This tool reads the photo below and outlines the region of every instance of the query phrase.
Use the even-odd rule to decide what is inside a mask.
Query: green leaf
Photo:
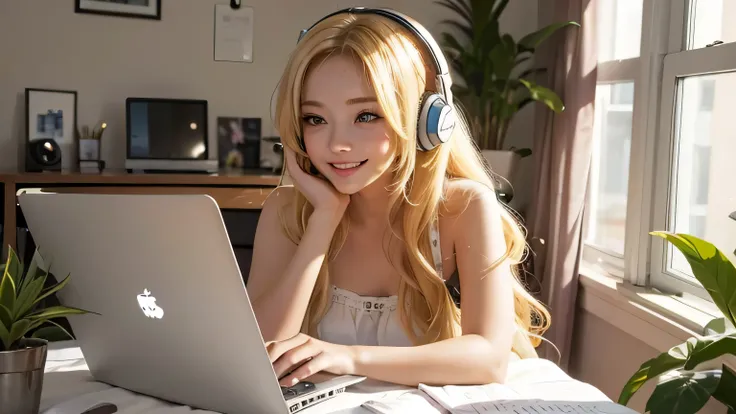
[[[507,6],[509,2],[509,0],[501,0],[499,4],[494,8],[491,16],[491,20],[496,21],[500,20],[500,16]]]
[[[443,19],[445,20],[440,21],[440,24],[445,24],[454,28],[459,32],[463,34],[470,40],[474,39],[474,34],[471,28],[457,21],[448,19]]]
[[[442,0],[440,1],[435,1],[434,3],[446,8],[456,13],[466,21],[468,25],[472,25],[472,12],[467,5],[464,0]]]
[[[48,276],[48,272],[39,266],[39,261],[43,261],[38,248],[37,248],[32,258],[25,276],[21,283],[21,290],[25,289],[29,283],[39,277],[44,277]]]
[[[13,317],[17,319],[23,317],[27,312],[33,308],[37,298],[41,292],[46,280],[46,276],[41,276],[43,277],[37,278],[27,285],[26,288],[21,291],[16,301],[13,313]]]
[[[19,261],[13,249],[9,248],[8,256],[3,274],[0,280],[0,303],[9,309],[13,309],[16,295],[16,287],[14,278],[19,276],[17,270],[19,263]]]
[[[690,413],[696,413],[706,404],[711,395],[717,389],[721,376],[721,370],[711,370],[696,372],[686,372],[677,370],[667,375],[655,388],[647,402],[645,411],[655,414]]]
[[[691,338],[686,342],[676,346],[664,353],[643,363],[623,387],[617,402],[622,405],[626,405],[630,399],[647,381],[673,369],[682,368],[686,361],[689,350],[694,348],[697,342],[697,338]]]
[[[10,329],[8,341],[10,344],[10,346],[20,339],[28,332],[31,322],[29,319],[22,319],[14,322],[11,329]]]
[[[727,327],[727,323],[725,317],[716,318],[711,320],[704,328],[705,333],[709,335],[712,334],[725,334],[729,330],[733,330],[733,328],[729,326]]]
[[[1,340],[3,346],[1,350],[6,350],[10,349],[11,344],[10,339],[10,334],[8,329],[4,324],[0,324],[0,342]]]
[[[708,337],[700,339],[692,351],[688,356],[684,369],[687,370],[692,370],[700,364],[707,361],[717,358],[725,354],[736,354],[736,337],[725,335],[717,335],[719,336]]]
[[[552,110],[558,113],[562,112],[564,109],[564,104],[555,92],[545,87],[539,85],[532,81],[524,79],[518,79],[529,91],[530,97],[536,101],[542,102]]]
[[[38,303],[45,298],[49,296],[62,289],[68,282],[70,277],[69,273],[62,281],[53,286],[48,289],[42,294],[37,298],[35,300],[33,303],[34,304]]]
[[[711,243],[691,235],[670,233],[670,232],[655,231],[649,234],[660,237],[668,241],[678,249],[686,258],[695,277],[707,291],[715,304],[732,325],[736,326],[736,269],[727,257]]]
[[[68,331],[58,324],[54,322],[49,320],[49,324],[50,323],[54,325],[41,328],[35,331],[32,335],[33,338],[37,338],[44,339],[50,342],[59,341],[69,339],[75,339]]]
[[[88,313],[99,314],[95,312],[88,311],[81,309],[72,307],[62,306],[53,306],[48,308],[37,311],[27,315],[27,318],[33,320],[44,320],[71,315],[85,314]]]
[[[580,27],[579,23],[572,21],[567,21],[569,22],[554,23],[544,27],[521,38],[518,42],[521,47],[527,50],[534,50],[543,42],[553,34],[562,28],[572,25]]]
[[[719,401],[727,407],[729,413],[736,411],[736,391],[736,375],[729,367],[724,364],[722,367],[722,374],[717,388],[712,394],[713,398]]]
[[[0,304],[0,323],[8,329],[12,326],[13,321],[12,312],[4,306],[5,305]]]
[[[443,33],[442,36],[443,42],[446,47],[451,49],[455,51],[460,54],[464,53],[464,48],[459,42],[452,34],[448,33]]]

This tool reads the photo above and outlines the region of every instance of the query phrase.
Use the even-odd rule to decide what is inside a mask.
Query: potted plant
[[[557,113],[564,110],[563,102],[553,91],[538,84],[532,79],[535,74],[544,72],[543,68],[524,68],[525,63],[534,57],[537,49],[546,39],[563,27],[580,24],[572,21],[552,24],[528,34],[517,41],[509,33],[500,33],[500,17],[510,0],[439,0],[434,3],[447,8],[456,14],[459,20],[446,19],[441,22],[453,28],[462,37],[458,39],[454,34],[447,32],[442,33],[442,43],[455,79],[462,82],[453,84],[453,93],[467,114],[470,128],[480,150],[495,173],[510,180],[518,160],[532,154],[529,148],[507,147],[506,142],[508,128],[515,115],[531,102],[541,102]]]
[[[0,413],[29,414],[38,413],[43,382],[43,376],[47,353],[47,344],[50,339],[62,334],[71,338],[69,332],[52,319],[75,314],[91,313],[85,310],[63,306],[45,306],[45,300],[63,288],[69,282],[69,276],[58,282],[45,287],[49,273],[39,265],[40,256],[37,249],[25,274],[23,263],[9,245],[7,261],[0,265],[0,397]]]
[[[711,243],[690,235],[664,232],[651,232],[652,235],[664,238],[684,254],[696,278],[707,291],[723,316],[707,325],[713,334],[701,337],[694,337],[643,363],[623,387],[618,400],[620,404],[626,405],[634,394],[649,380],[659,376],[659,380],[646,405],[646,412],[687,414],[698,412],[711,397],[726,405],[729,414],[736,414],[736,373],[725,364],[715,369],[714,360],[727,354],[736,354],[736,333],[733,329],[736,318],[736,269],[731,261]]]

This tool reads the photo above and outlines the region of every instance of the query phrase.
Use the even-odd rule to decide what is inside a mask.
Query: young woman
[[[512,266],[521,260],[525,251],[524,233],[497,198],[484,165],[465,125],[459,119],[448,140],[426,150],[426,114],[420,116],[426,94],[451,85],[435,85],[438,66],[424,40],[408,26],[377,12],[337,13],[322,20],[307,32],[288,62],[280,84],[275,118],[284,145],[286,169],[294,185],[277,188],[265,203],[258,226],[248,285],[250,298],[276,372],[283,386],[290,386],[319,371],[359,375],[400,384],[455,384],[503,382],[509,358],[535,356],[536,338],[548,327],[549,315],[517,279]],[[463,295],[458,308],[451,295],[457,286]]]

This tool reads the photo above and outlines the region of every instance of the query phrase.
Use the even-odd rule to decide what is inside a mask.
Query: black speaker
[[[57,142],[52,139],[45,138],[31,141],[26,144],[26,157],[25,168],[26,172],[61,171],[62,159],[61,148]]]

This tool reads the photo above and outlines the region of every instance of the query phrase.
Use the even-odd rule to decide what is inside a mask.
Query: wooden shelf
[[[113,170],[107,169],[100,173],[82,173],[74,171],[28,173],[15,171],[0,171],[0,183],[4,186],[3,202],[4,208],[3,227],[4,235],[0,249],[0,259],[8,245],[16,249],[17,200],[16,195],[20,189],[38,188],[42,191],[59,192],[110,194],[207,194],[213,197],[222,209],[247,210],[259,210],[272,190],[281,183],[281,175],[263,173],[263,171],[247,171],[222,170],[215,174],[195,173],[129,173],[125,170]]]
[[[31,173],[7,171],[0,170],[0,182],[5,183],[30,184],[90,184],[113,185],[159,185],[220,186],[257,186],[274,187],[278,185],[281,177],[275,174],[265,174],[261,172],[235,171],[224,170],[214,174],[180,173],[129,173],[125,170],[105,170],[101,173],[83,173],[72,171]]]

